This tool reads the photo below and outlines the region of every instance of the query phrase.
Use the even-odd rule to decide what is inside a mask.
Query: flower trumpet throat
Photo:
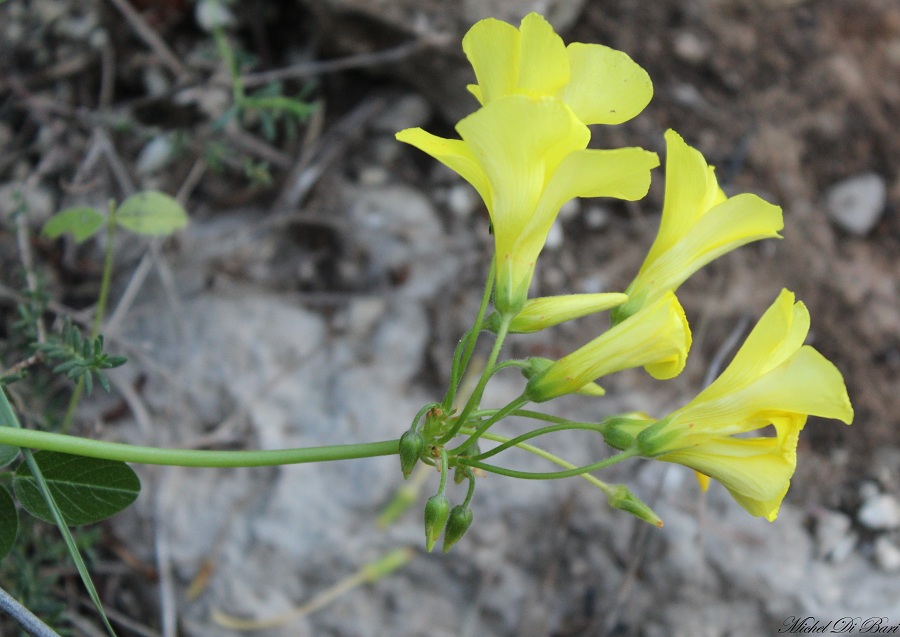
[[[614,327],[581,348],[550,365],[530,379],[524,395],[533,402],[542,402],[565,394],[576,393],[585,385],[602,376],[624,369],[643,366],[656,379],[668,379],[678,375],[684,367],[691,343],[691,333],[683,310],[674,294],[669,292],[655,303]]]
[[[534,98],[522,95],[510,95],[495,100],[459,122],[456,127],[460,140],[440,138],[418,128],[399,131],[396,139],[419,148],[458,173],[476,189],[486,204],[491,220],[495,242],[497,269],[494,305],[503,315],[515,315],[524,307],[537,258],[562,205],[573,198],[606,196],[629,200],[639,199],[647,193],[650,181],[650,170],[658,165],[658,156],[638,148],[607,150],[586,149],[591,132],[560,99],[549,97]]]
[[[795,469],[798,437],[810,415],[840,420],[850,425],[853,419],[853,411],[842,376],[836,367],[811,346],[803,345],[810,326],[808,311],[802,303],[794,303],[794,294],[784,289],[751,332],[731,363],[717,379],[685,406],[636,434],[634,443],[642,455],[684,465],[723,484],[739,504],[753,515],[775,520]],[[771,425],[774,431],[772,436],[761,436]],[[755,432],[758,437],[739,437]]]

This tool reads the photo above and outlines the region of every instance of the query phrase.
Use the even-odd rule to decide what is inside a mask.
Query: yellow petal
[[[694,473],[700,487],[701,491],[706,492],[709,487],[711,479],[710,477],[696,470]]]
[[[522,228],[514,250],[522,254],[537,255],[541,249],[562,205],[574,197],[596,197],[605,196],[631,200],[641,199],[649,189],[650,170],[658,165],[657,155],[636,147],[613,150],[598,150],[588,149],[571,152],[561,162],[546,185],[534,213],[526,226]]]
[[[625,53],[597,44],[572,43],[567,48],[571,72],[571,80],[560,95],[569,104],[580,120],[588,124],[618,124],[633,118],[645,108],[653,95],[652,83],[646,72]]]
[[[769,371],[741,393],[741,401],[747,404],[747,410],[755,408],[760,412],[783,412],[812,415],[840,420],[849,425],[854,415],[841,372],[820,353],[810,346],[803,346],[784,363],[773,370]]]
[[[676,291],[685,280],[708,263],[737,248],[752,242],[768,238],[780,238],[778,231],[783,228],[782,210],[752,194],[740,194],[715,206],[696,221],[690,231],[652,259],[648,256],[637,276],[628,289],[633,306],[622,311],[640,307],[654,300],[665,291]]]
[[[522,21],[520,27],[521,54],[519,63],[518,90],[528,95],[541,96],[555,96],[569,81],[569,60],[563,40],[557,35],[550,24],[537,13],[529,13]]]
[[[809,313],[804,304],[794,302],[795,295],[784,288],[775,300],[761,317],[727,367],[718,378],[696,397],[695,401],[711,400],[721,396],[731,394],[757,380],[762,374],[781,364],[796,352],[801,347],[807,336],[810,325]]]
[[[784,425],[786,436],[775,438],[714,438],[705,444],[659,456],[660,460],[682,464],[713,478],[725,486],[738,503],[754,516],[764,516],[773,521],[789,487],[790,481],[796,467],[796,453],[797,439],[805,421],[803,417],[791,420],[791,426]]]
[[[665,134],[667,147],[666,160],[666,183],[663,210],[658,233],[645,262],[653,261],[689,233],[696,222],[706,211],[702,206],[707,199],[707,184],[710,174],[709,168],[701,153],[685,143],[682,137],[671,128]]]
[[[471,151],[463,141],[438,137],[419,128],[401,130],[395,136],[397,140],[411,145],[430,155],[456,172],[470,183],[479,193],[490,210],[492,203],[492,192],[488,177]]]
[[[464,37],[462,43],[463,49],[474,70],[480,90],[480,96],[476,95],[484,105],[497,98],[515,92],[518,80],[521,46],[519,31],[510,24],[491,18],[477,22]]]

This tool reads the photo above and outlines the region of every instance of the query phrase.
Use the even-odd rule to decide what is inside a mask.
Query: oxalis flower
[[[811,346],[803,345],[809,329],[809,314],[803,303],[794,303],[794,293],[784,290],[765,313],[721,376],[685,406],[635,434],[637,421],[624,423],[620,432],[614,424],[604,437],[620,449],[630,436],[642,455],[687,466],[722,483],[738,503],[752,515],[775,520],[795,469],[798,437],[809,415],[838,419],[850,425],[853,419],[853,411],[842,376],[836,367]],[[772,424],[775,434],[770,437],[738,437],[751,432],[762,432]]]
[[[700,152],[686,144],[674,130],[665,133],[667,145],[665,198],[658,234],[637,276],[625,291],[630,299],[611,313],[613,322],[619,322],[669,291],[674,291],[692,274],[711,261],[736,248],[751,242],[767,238],[780,238],[778,231],[784,228],[781,209],[752,194],[741,194],[728,198],[718,185],[713,167],[708,166]]]
[[[656,379],[671,379],[683,370],[691,343],[691,334],[683,309],[673,293],[669,293],[659,300],[570,354],[549,365],[542,364],[541,369],[530,378],[524,394],[530,401],[541,402],[566,394],[576,393],[596,379],[617,371],[641,366]]]
[[[483,106],[509,94],[558,97],[567,103],[579,120],[586,124],[618,124],[633,118],[645,108],[652,96],[652,83],[646,72],[625,53],[598,44],[572,43],[566,46],[547,21],[536,13],[530,13],[521,22],[519,30],[507,23],[491,18],[476,23],[463,38],[463,49],[473,67],[478,83],[468,87]]]
[[[557,98],[509,95],[495,99],[459,122],[456,127],[461,139],[444,139],[417,128],[399,131],[397,139],[415,146],[454,170],[476,188],[488,208],[495,238],[497,270],[493,305],[502,315],[513,317],[524,307],[537,258],[561,206],[572,198],[605,196],[634,200],[644,197],[649,187],[651,169],[659,165],[656,154],[637,148],[606,150],[586,149],[591,133],[563,101]]]

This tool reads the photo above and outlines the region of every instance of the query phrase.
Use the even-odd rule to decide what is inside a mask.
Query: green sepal
[[[417,430],[407,430],[401,437],[399,441],[399,454],[401,470],[405,479],[409,478],[412,471],[419,460],[425,445],[424,437]]]
[[[431,552],[438,538],[446,525],[450,511],[450,503],[447,497],[442,493],[438,493],[428,499],[425,505],[424,512],[424,523],[426,539],[426,551]]]
[[[653,424],[655,420],[644,414],[634,412],[605,419],[601,432],[606,443],[613,448],[623,451],[633,446],[639,434]]]
[[[446,553],[463,537],[472,524],[473,518],[473,514],[470,508],[466,504],[456,506],[451,510],[445,527],[444,536],[443,552]]]

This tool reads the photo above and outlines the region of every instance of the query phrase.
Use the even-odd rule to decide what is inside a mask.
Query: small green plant
[[[149,191],[135,194],[118,205],[111,201],[105,214],[91,207],[68,208],[53,216],[44,226],[42,234],[51,239],[67,234],[80,244],[106,229],[105,257],[100,290],[90,333],[86,335],[66,316],[58,333],[45,334],[43,319],[48,297],[38,285],[28,291],[17,308],[18,318],[11,327],[25,358],[0,374],[0,386],[7,387],[26,378],[30,369],[43,362],[51,366],[51,373],[64,375],[76,383],[67,413],[73,415],[84,387],[90,395],[95,379],[108,392],[111,386],[102,371],[123,365],[127,359],[106,353],[100,331],[110,287],[116,233],[120,229],[146,236],[165,236],[184,226],[188,219],[183,207],[171,197],[162,193]],[[75,562],[78,571],[110,634],[115,634],[105,615],[80,552],[81,548],[68,527],[89,524],[105,519],[130,505],[140,492],[140,482],[132,469],[122,461],[92,458],[56,451],[33,451],[15,446],[0,445],[0,467],[7,467],[0,474],[0,557],[7,555],[15,545],[20,526],[19,508],[39,519],[55,524],[62,534],[62,545]],[[55,607],[50,598],[35,592],[47,590],[23,569],[18,581],[25,600],[34,608],[47,610],[49,616]],[[21,424],[4,391],[0,391],[0,427],[21,429]],[[21,452],[23,460],[15,464]]]

